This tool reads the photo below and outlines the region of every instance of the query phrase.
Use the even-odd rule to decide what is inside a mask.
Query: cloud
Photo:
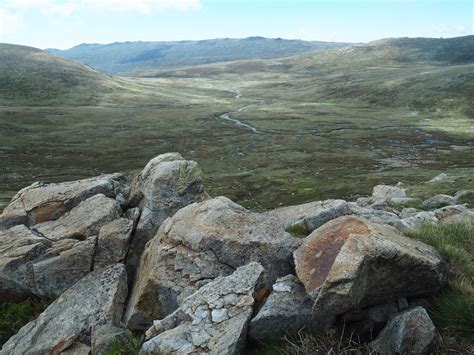
[[[25,12],[31,10],[39,10],[44,16],[69,16],[78,11],[100,11],[115,12],[119,11],[126,12],[138,12],[144,14],[151,13],[155,11],[174,10],[195,10],[201,7],[201,0],[4,0],[0,1],[0,9],[12,11],[20,15]]]

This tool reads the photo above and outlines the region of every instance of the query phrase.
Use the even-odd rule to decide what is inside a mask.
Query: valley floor
[[[352,198],[366,194],[378,183],[393,183],[399,181],[424,181],[446,170],[469,174],[473,171],[474,136],[470,119],[455,113],[444,115],[423,113],[407,107],[369,104],[362,100],[329,98],[317,93],[327,87],[325,80],[291,77],[283,72],[245,75],[225,74],[202,77],[121,78],[122,92],[105,95],[96,106],[0,107],[0,156],[2,168],[0,174],[0,211],[17,190],[38,180],[49,181],[73,180],[115,171],[133,173],[153,157],[164,152],[177,151],[187,158],[198,161],[205,174],[207,190],[213,195],[224,194],[247,207],[259,210],[331,197]]]

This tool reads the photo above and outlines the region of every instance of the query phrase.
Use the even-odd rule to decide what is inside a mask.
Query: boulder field
[[[389,354],[412,352],[421,354],[430,353],[437,331],[422,305],[428,297],[440,291],[447,281],[447,265],[432,247],[404,236],[405,232],[415,229],[423,223],[440,223],[465,218],[474,218],[474,211],[457,202],[461,193],[454,196],[438,195],[422,202],[423,210],[407,207],[414,201],[402,186],[376,185],[371,196],[352,202],[341,200],[325,200],[258,213],[246,209],[225,197],[211,198],[204,190],[202,173],[196,162],[186,160],[176,152],[155,156],[131,182],[122,174],[105,175],[84,180],[53,184],[36,183],[19,191],[2,213],[0,220],[0,298],[20,300],[32,297],[56,296],[55,301],[36,319],[26,325],[3,345],[0,354],[101,354],[114,339],[129,330],[145,336],[141,353],[172,354],[234,354],[244,352],[248,341],[279,338],[303,329],[317,331],[343,326],[363,336],[370,333],[373,351]]]

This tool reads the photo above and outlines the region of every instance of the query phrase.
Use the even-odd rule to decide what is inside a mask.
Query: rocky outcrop
[[[320,326],[326,328],[334,324],[338,316],[357,308],[362,308],[397,300],[403,297],[414,297],[437,292],[446,282],[446,265],[434,249],[420,242],[406,238],[394,229],[389,227],[371,223],[354,216],[345,216],[330,222],[315,231],[305,239],[304,243],[294,254],[297,275],[305,287],[307,292],[314,300],[313,313]]]
[[[195,162],[185,160],[176,152],[153,158],[129,187],[124,177],[117,174],[61,184],[35,184],[19,192],[5,210],[0,221],[0,297],[19,299],[24,297],[54,295],[60,296],[47,310],[8,341],[0,354],[47,353],[77,354],[102,353],[116,339],[130,334],[128,330],[143,331],[149,328],[142,352],[179,353],[237,353],[242,350],[247,336],[256,341],[297,333],[301,329],[319,331],[339,324],[362,336],[379,336],[370,346],[383,353],[406,352],[410,347],[422,353],[429,350],[435,328],[422,308],[411,309],[423,304],[446,283],[446,264],[432,248],[402,235],[426,223],[441,223],[474,217],[474,211],[459,202],[471,192],[460,191],[448,199],[443,196],[425,201],[426,211],[407,206],[421,207],[421,201],[409,196],[401,184],[376,186],[371,196],[352,202],[341,200],[318,201],[261,213],[252,212],[224,197],[209,198],[202,187],[202,173]]]
[[[295,275],[288,275],[278,279],[273,286],[271,293],[254,318],[251,319],[248,336],[254,339],[273,339],[280,338],[286,335],[293,335],[303,328],[307,331],[311,331],[313,324],[313,315],[312,310],[313,302],[306,292],[304,287]]]
[[[35,320],[25,326],[3,346],[0,354],[4,355],[47,354],[57,354],[66,349],[75,343],[82,343],[90,346],[90,336],[92,328],[97,325],[106,324],[118,325],[122,316],[124,304],[127,294],[126,272],[123,265],[118,264],[109,268],[89,274],[65,292],[55,301]]]
[[[18,225],[0,233],[0,294],[24,297],[31,295],[43,296],[48,295],[59,295],[83,277],[92,271],[94,267],[94,258],[96,253],[97,237],[102,226],[119,217],[122,210],[118,202],[99,193],[85,200],[56,220],[44,222],[29,228],[24,225]]]
[[[283,230],[282,222],[268,216],[251,212],[224,197],[219,197],[200,203],[193,204],[182,209],[164,223],[156,236],[149,244],[143,255],[133,288],[126,316],[127,325],[133,329],[142,329],[150,325],[152,320],[161,318],[175,310],[182,300],[216,277],[229,274],[238,267],[253,261],[261,263],[267,271],[266,282],[269,288],[278,277],[286,275],[292,271],[292,252],[300,245],[300,240],[292,237]],[[149,307],[152,300],[153,306]]]
[[[258,285],[264,271],[263,267],[257,263],[250,263],[244,266],[237,268],[235,272],[229,276],[220,278],[204,286],[186,299],[176,311],[164,319],[156,321],[147,332],[147,340],[142,347],[142,353],[161,353],[170,354],[201,353],[224,354],[236,354],[242,350],[245,343],[247,327],[253,311],[254,300],[253,296],[255,289]]]
[[[151,160],[135,179],[132,183],[132,188],[129,203],[131,207],[140,206],[141,213],[136,230],[132,238],[127,264],[130,276],[134,273],[146,243],[155,235],[158,229],[165,219],[173,215],[180,209],[192,203],[202,201],[208,197],[203,188],[203,175],[196,162],[185,160],[179,153],[166,153],[158,156]]]
[[[378,336],[370,345],[372,349],[381,354],[393,355],[398,354],[428,354],[432,352],[436,334],[434,326],[425,309],[421,307],[417,307],[399,314],[390,320]]]
[[[4,228],[9,228],[15,225],[22,224],[32,226],[47,221],[55,220],[81,203],[88,198],[98,194],[102,194],[107,197],[117,200],[122,205],[126,203],[130,192],[130,188],[126,179],[123,175],[118,174],[101,176],[94,178],[56,184],[51,184],[38,182],[19,191],[14,197],[11,202],[4,210],[1,216],[0,221]]]
[[[20,191],[1,215],[0,242],[0,296],[26,297],[32,295],[59,295],[93,270],[118,263],[136,264],[145,243],[162,221],[191,202],[200,201],[207,197],[202,186],[202,175],[196,163],[184,160],[179,154],[172,153],[159,156],[153,159],[135,180],[131,189],[126,179],[121,174],[107,175],[94,178],[57,184],[36,183]],[[129,268],[129,275],[133,276],[134,267]]]

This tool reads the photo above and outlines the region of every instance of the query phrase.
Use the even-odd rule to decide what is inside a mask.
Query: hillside
[[[48,51],[64,57],[74,59],[87,64],[103,72],[110,74],[129,72],[144,68],[175,67],[245,59],[270,58],[283,57],[306,52],[345,47],[351,44],[345,43],[276,39],[257,37],[251,37],[243,39],[232,39],[228,38],[193,41],[159,42],[126,42],[107,44],[82,44],[67,50],[48,49]]]
[[[0,105],[48,105],[52,104],[71,105],[86,105],[95,104],[101,95],[112,90],[116,84],[115,80],[81,63],[59,57],[48,52],[30,47],[7,44],[0,44]]]

